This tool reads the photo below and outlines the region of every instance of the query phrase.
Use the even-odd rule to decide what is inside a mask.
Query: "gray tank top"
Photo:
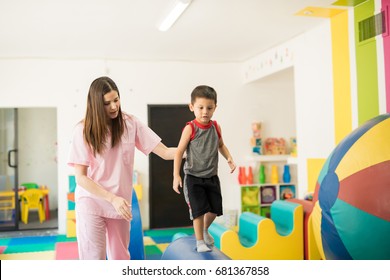
[[[184,164],[184,173],[187,174],[202,178],[209,178],[218,174],[218,151],[220,134],[217,127],[217,123],[215,121],[211,121],[209,125],[203,126],[194,120],[186,124],[192,126],[193,132],[192,137],[187,147],[187,153],[186,160]]]

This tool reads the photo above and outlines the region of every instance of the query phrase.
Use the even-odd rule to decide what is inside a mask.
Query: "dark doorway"
[[[188,207],[183,196],[183,192],[179,195],[173,191],[172,187],[173,177],[173,161],[166,161],[152,153],[149,159],[149,172],[150,224],[150,228],[158,228],[191,226],[192,222],[189,218]],[[193,113],[189,110],[188,105],[148,105],[148,115],[149,127],[161,137],[164,144],[169,147],[176,147],[180,139],[181,133],[186,123],[194,118]]]

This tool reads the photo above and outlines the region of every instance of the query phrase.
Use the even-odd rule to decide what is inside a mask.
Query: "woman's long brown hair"
[[[94,80],[91,85],[88,94],[86,115],[84,121],[84,138],[86,142],[91,148],[93,151],[94,155],[102,153],[108,144],[106,141],[110,131],[110,127],[109,123],[111,120],[111,147],[113,147],[120,142],[123,133],[125,128],[125,125],[120,106],[119,108],[118,117],[110,120],[106,114],[104,106],[104,95],[114,90],[118,93],[118,97],[120,97],[118,88],[117,87],[113,80],[108,77],[101,77]]]

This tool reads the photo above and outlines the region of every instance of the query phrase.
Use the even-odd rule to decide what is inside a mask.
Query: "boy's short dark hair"
[[[214,100],[215,104],[217,104],[217,94],[215,90],[212,87],[204,85],[199,85],[201,86],[198,86],[192,91],[191,96],[191,104],[194,104],[196,98],[204,98]]]

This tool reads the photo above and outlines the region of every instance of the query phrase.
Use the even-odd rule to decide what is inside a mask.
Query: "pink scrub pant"
[[[105,260],[106,258],[110,260],[130,260],[130,254],[128,248],[130,240],[130,222],[123,219],[113,219],[91,214],[81,213],[76,212],[76,230],[79,255],[79,260]]]

